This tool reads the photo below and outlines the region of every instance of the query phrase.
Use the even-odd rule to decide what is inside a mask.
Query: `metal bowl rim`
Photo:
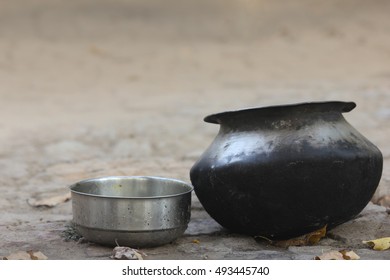
[[[135,200],[144,199],[154,199],[169,198],[181,196],[190,193],[194,190],[194,187],[190,184],[180,180],[171,178],[155,176],[104,176],[102,177],[92,178],[79,181],[73,184],[69,187],[71,192],[72,193],[84,196],[97,197],[101,198],[118,199],[137,199]],[[102,179],[122,179],[120,180],[127,179],[149,179],[162,180],[177,183],[182,185],[188,188],[188,190],[181,192],[173,194],[168,195],[152,196],[139,197],[129,196],[110,196],[104,195],[92,194],[85,192],[77,191],[73,189],[80,184],[86,183],[92,181],[104,180]]]

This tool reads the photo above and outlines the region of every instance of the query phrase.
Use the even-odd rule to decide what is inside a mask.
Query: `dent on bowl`
[[[108,177],[84,180],[70,186],[72,197],[73,221],[74,226],[79,233],[89,241],[107,245],[116,245],[136,247],[153,247],[168,243],[176,239],[184,233],[190,220],[191,206],[191,194],[193,187],[187,183],[174,179],[143,176],[123,176],[121,177]]]

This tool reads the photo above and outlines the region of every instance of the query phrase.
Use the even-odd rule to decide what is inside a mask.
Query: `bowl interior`
[[[154,198],[176,196],[184,194],[192,191],[193,187],[186,183],[178,180],[158,177],[143,177],[134,176],[130,177],[108,177],[86,180],[76,183],[70,187],[71,191],[79,194],[95,196],[127,198]]]

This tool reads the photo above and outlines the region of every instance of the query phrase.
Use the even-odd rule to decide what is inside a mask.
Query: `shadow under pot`
[[[195,192],[206,211],[222,226],[234,232],[263,236],[273,239],[288,239],[314,231],[325,226],[330,229],[355,217],[370,201],[379,183],[382,174],[383,158],[380,150],[361,134],[344,119],[342,113],[351,111],[357,105],[352,102],[316,102],[239,110],[220,113],[208,116],[203,120],[207,122],[219,124],[220,130],[213,142],[191,169],[190,176]]]

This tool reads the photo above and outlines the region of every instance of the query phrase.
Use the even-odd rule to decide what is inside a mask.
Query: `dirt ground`
[[[321,1],[299,0],[288,1],[254,0],[197,1],[85,0],[72,1],[50,0],[12,1],[0,0],[0,256],[7,256],[15,251],[40,250],[51,259],[107,259],[113,249],[87,243],[65,242],[61,234],[72,217],[71,205],[69,201],[52,208],[36,208],[29,205],[27,200],[67,193],[69,185],[81,179],[110,175],[150,175],[177,178],[189,182],[189,169],[217,134],[218,126],[202,122],[205,115],[233,109],[311,101],[339,100],[357,102],[357,108],[345,116],[350,123],[382,150],[385,170],[373,202],[390,193],[390,1],[339,0]],[[258,243],[251,238],[225,232],[207,216],[194,196],[193,219],[185,236],[174,243],[147,251],[149,258],[217,258],[309,259],[325,249],[349,247],[359,251],[365,258],[390,259],[390,251],[374,252],[361,246],[361,239],[390,236],[390,220],[384,208],[372,205],[368,212],[353,223],[355,235],[351,236],[352,228],[340,226],[339,238],[330,238],[313,247],[296,247],[285,250]],[[370,221],[376,222],[374,229]]]

